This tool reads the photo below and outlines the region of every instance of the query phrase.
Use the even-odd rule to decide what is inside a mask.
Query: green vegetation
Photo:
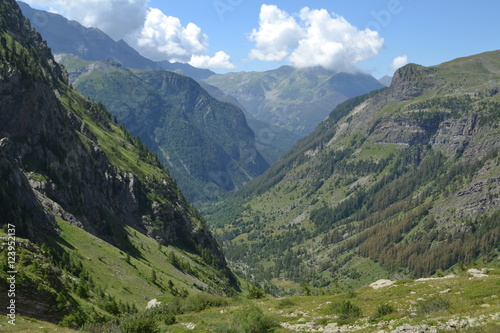
[[[216,87],[237,99],[240,104],[257,119],[265,122],[278,129],[291,131],[302,137],[312,132],[320,122],[327,117],[332,108],[353,97],[365,94],[383,87],[379,82],[369,75],[341,73],[319,67],[298,69],[288,66],[283,66],[277,69],[264,72],[243,72],[214,75],[206,79],[207,83]]]
[[[327,292],[323,295],[315,296],[297,296],[286,298],[264,298],[253,301],[243,298],[219,298],[207,295],[191,296],[184,298],[175,298],[149,310],[141,310],[134,314],[120,317],[113,321],[86,325],[84,331],[95,332],[119,332],[127,329],[135,333],[139,327],[156,328],[153,332],[276,332],[284,333],[311,328],[318,329],[337,328],[348,329],[352,332],[390,331],[397,328],[427,325],[442,331],[457,329],[461,332],[496,332],[499,326],[498,317],[500,302],[497,296],[500,291],[500,277],[498,268],[489,270],[486,277],[475,278],[467,273],[468,266],[464,270],[457,270],[455,277],[435,278],[428,280],[400,280],[388,287],[377,289],[368,286],[353,290],[338,292]],[[48,323],[21,321],[28,332],[41,326],[50,327]]]
[[[351,301],[341,301],[343,302],[333,304],[332,309],[339,319],[351,319],[358,318],[362,316],[362,311],[360,307],[351,303]]]
[[[118,324],[120,331],[156,330],[156,324],[146,325],[152,312],[145,315],[143,311],[148,301],[160,295],[169,300],[189,298],[192,304],[205,309],[221,300],[209,299],[207,304],[195,297],[199,293],[230,295],[238,290],[237,281],[227,267],[223,256],[199,212],[189,204],[155,154],[150,152],[139,138],[134,137],[121,125],[117,125],[102,103],[91,102],[71,88],[61,67],[56,64],[47,46],[23,18],[14,0],[0,3],[0,79],[4,93],[0,96],[2,107],[0,130],[3,134],[0,162],[0,208],[2,236],[8,231],[7,224],[15,226],[16,266],[19,292],[16,296],[18,313],[72,328],[93,327]],[[5,296],[7,288],[7,260],[1,260],[0,289]],[[1,244],[0,254],[3,259],[11,249]],[[175,313],[167,320],[160,324],[172,324]]]
[[[396,74],[393,87],[348,101],[338,107],[312,135],[302,140],[270,171],[230,200],[210,210],[212,223],[232,265],[247,279],[247,290],[240,294],[237,282],[199,212],[188,204],[157,156],[113,119],[102,103],[92,103],[70,88],[60,67],[55,64],[48,48],[21,17],[14,0],[0,3],[0,75],[3,88],[1,133],[6,133],[0,154],[0,211],[2,218],[1,239],[9,240],[7,223],[16,226],[15,255],[18,311],[37,320],[20,316],[17,331],[58,330],[70,332],[72,327],[91,332],[209,332],[283,332],[349,325],[351,331],[391,330],[404,325],[428,325],[440,330],[457,329],[492,332],[498,329],[500,302],[498,176],[500,172],[497,117],[500,52],[494,52],[429,68],[410,64]],[[0,243],[0,293],[6,295],[12,248]],[[160,81],[182,79],[164,72]],[[137,70],[143,81],[159,79]],[[286,99],[295,93],[290,89],[279,96]],[[156,306],[146,310],[147,301],[155,299]],[[390,278],[400,281],[384,281],[368,286],[373,281]],[[267,295],[294,295],[288,298],[271,298]],[[40,323],[40,318],[60,325]],[[1,330],[15,331],[2,323]]]
[[[255,136],[248,126],[241,110],[231,104],[220,102],[211,96],[196,82],[190,78],[168,71],[130,70],[110,61],[94,62],[93,68],[83,67],[74,70],[80,75],[74,84],[75,88],[89,98],[105,105],[122,126],[123,132],[127,128],[158,155],[159,160],[168,168],[188,199],[198,204],[226,197],[228,191],[233,190],[264,171],[269,165],[256,149]],[[74,68],[74,59],[70,57],[61,57],[63,63]],[[137,161],[126,161],[131,166]]]
[[[421,315],[430,314],[434,313],[441,312],[448,310],[450,306],[450,301],[445,299],[441,297],[433,297],[431,298],[426,300],[420,301],[417,303],[417,313]]]
[[[500,52],[490,52],[474,57],[488,69],[457,77],[457,67],[463,66],[462,71],[467,74],[471,60],[432,68],[410,65],[398,72],[393,87],[352,99],[338,106],[316,130],[298,143],[265,173],[245,186],[236,197],[205,211],[218,239],[223,245],[229,260],[244,276],[261,284],[266,292],[278,295],[303,293],[302,284],[310,286],[310,294],[319,294],[326,288],[358,287],[379,278],[387,278],[394,275],[404,278],[418,278],[449,270],[459,263],[469,265],[474,262],[489,263],[499,255],[500,231],[494,221],[499,220],[497,179],[500,172],[497,117],[500,77],[490,64],[498,64]]]
[[[373,317],[373,319],[375,319],[386,316],[395,312],[396,312],[396,310],[392,305],[388,304],[385,303],[378,306],[375,313]]]

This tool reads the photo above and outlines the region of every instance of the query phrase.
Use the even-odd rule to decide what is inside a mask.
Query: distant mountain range
[[[281,288],[291,281],[324,288],[358,286],[395,275],[410,278],[423,277],[475,262],[498,262],[500,233],[500,50],[457,59],[431,68],[410,63],[396,72],[390,87],[351,99],[341,104],[309,135],[301,140],[265,173],[248,184],[232,199],[212,209],[210,219],[233,267],[279,294],[287,291]]]
[[[85,27],[74,21],[70,21],[59,15],[33,9],[20,1],[23,11],[46,40],[55,53],[61,53],[56,58],[66,66],[77,89],[93,99],[104,103],[115,116],[129,128],[133,134],[141,137],[149,148],[159,153],[161,159],[170,169],[189,199],[204,201],[199,195],[211,183],[218,190],[209,192],[217,197],[225,191],[237,188],[264,170],[267,164],[273,163],[302,136],[310,131],[339,103],[349,98],[383,86],[369,75],[338,73],[321,68],[298,70],[288,66],[262,73],[235,73],[224,75],[215,75],[210,71],[195,68],[187,64],[155,62],[143,57],[123,41],[116,42],[98,29]],[[151,121],[144,121],[151,112],[159,114],[162,104],[158,103],[154,106],[158,110],[151,110],[152,105],[143,105],[144,100],[133,100],[138,95],[120,87],[120,83],[110,81],[114,77],[97,71],[110,68],[128,77],[127,82],[136,80],[140,90],[154,95],[155,86],[146,87],[146,82],[137,76],[139,72],[127,69],[150,70],[160,68],[190,76],[198,80],[202,88],[220,101],[236,105],[244,111],[248,124],[255,134],[247,136],[249,147],[255,144],[257,155],[253,155],[256,165],[243,167],[242,172],[229,168],[229,174],[221,165],[228,165],[228,160],[216,149],[205,149],[202,159],[187,157],[190,153],[195,155],[195,151],[173,143],[182,138],[177,134],[173,141],[164,137],[163,143],[156,142],[161,133],[183,133],[171,114],[170,126],[179,127],[174,129],[164,124],[152,131],[150,127]],[[212,142],[214,137],[222,138],[219,134],[211,132],[231,133],[223,127],[229,123],[218,117],[219,126],[197,127],[196,133],[202,138],[213,137],[204,141],[204,145],[193,144],[199,148]],[[199,86],[193,83],[183,86],[192,90],[193,96],[199,94]],[[229,106],[237,119],[241,112]],[[248,129],[236,130],[240,135],[248,134]],[[188,136],[193,137],[193,129],[186,129]],[[223,151],[228,152],[229,143],[225,142]],[[238,87],[239,93],[226,86]],[[140,118],[129,116],[141,112]],[[129,105],[125,108],[122,101],[128,101]],[[164,95],[170,90],[162,87]],[[208,84],[217,82],[218,87]],[[221,171],[225,180],[221,182]],[[188,103],[189,108],[196,106]],[[76,58],[68,57],[72,53]],[[98,84],[92,88],[92,82]],[[169,146],[164,145],[168,140]],[[228,81],[222,85],[218,83]]]
[[[245,109],[257,119],[264,122],[273,127],[290,131],[302,137],[310,133],[319,123],[325,119],[335,106],[348,99],[384,87],[383,85],[370,75],[359,74],[340,73],[320,67],[297,69],[290,66],[283,66],[277,69],[264,72],[240,72],[214,75],[206,79],[206,83],[217,87],[225,93],[234,97]]]
[[[23,13],[30,21],[32,25],[43,37],[47,42],[53,53],[68,53],[73,54],[84,60],[94,61],[105,60],[112,60],[117,62],[128,68],[145,69],[159,69],[172,71],[197,79],[204,79],[216,73],[209,70],[196,68],[188,64],[176,63],[171,63],[167,61],[163,61],[155,62],[140,55],[136,50],[131,47],[123,40],[115,41],[106,34],[97,28],[88,28],[75,21],[71,21],[60,15],[31,8],[28,4],[20,1],[18,3]]]
[[[31,29],[15,0],[0,1],[0,258],[0,300],[8,312],[7,331],[28,331],[157,332],[169,331],[266,332],[283,330],[312,331],[436,331],[497,332],[499,315],[500,195],[500,51],[487,52],[428,67],[408,63],[394,74],[390,86],[352,98],[338,105],[311,133],[298,141],[280,160],[225,201],[203,207],[209,222],[190,204],[159,158],[187,172],[212,179],[206,192],[236,188],[261,167],[254,136],[235,100],[216,88],[205,86],[217,100],[192,79],[169,71],[130,69],[113,60],[88,61],[69,54],[57,54],[58,63],[39,33]],[[74,89],[71,83],[97,98],[93,102]],[[279,134],[274,121],[260,130]],[[302,74],[285,67],[280,69],[298,80]],[[134,129],[134,135],[117,121],[119,117]],[[266,92],[276,93],[270,75]],[[136,135],[162,155],[153,154]],[[230,271],[228,263],[241,274],[237,277]],[[274,299],[269,294],[295,296]],[[340,81],[355,83],[355,76]]]

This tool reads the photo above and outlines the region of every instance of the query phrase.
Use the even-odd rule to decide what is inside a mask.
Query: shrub
[[[373,319],[380,318],[380,317],[388,315],[394,312],[395,312],[395,308],[392,306],[388,304],[382,304],[378,306],[378,307],[375,314],[374,313]]]
[[[255,286],[251,286],[248,296],[249,299],[259,299],[264,297],[265,295],[265,291]]]
[[[445,311],[450,307],[450,302],[447,300],[441,297],[434,297],[427,300],[421,301],[417,304],[417,313],[421,315]]]
[[[208,294],[196,294],[186,298],[183,302],[182,309],[183,312],[199,312],[207,308],[214,307],[223,307],[228,305],[227,299],[221,296],[212,295]]]
[[[158,329],[156,321],[153,321],[148,318],[144,317],[133,316],[128,320],[121,323],[120,327],[120,331],[124,333],[157,333]]]
[[[361,308],[353,304],[349,301],[342,301],[342,302],[331,305],[334,311],[340,319],[358,318],[362,316],[362,313]]]
[[[274,328],[279,326],[277,322],[271,317],[267,316],[263,313],[262,309],[254,305],[249,305],[242,310],[239,314],[235,323],[235,327],[238,327],[236,332],[249,333],[261,333],[270,332]]]
[[[281,309],[293,306],[295,305],[295,303],[289,299],[284,299],[280,301],[277,306],[278,309]]]

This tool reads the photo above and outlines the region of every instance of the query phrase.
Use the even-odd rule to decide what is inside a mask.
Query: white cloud
[[[167,60],[171,61],[201,63],[206,65],[214,66],[218,63],[225,68],[230,68],[231,64],[228,54],[217,52],[213,58],[204,55],[208,50],[208,37],[195,23],[189,23],[184,26],[178,18],[166,15],[158,9],[148,7],[149,0],[25,0],[28,4],[41,8],[49,8],[70,19],[75,20],[88,27],[97,27],[116,40],[123,39],[143,55],[153,60]]]
[[[393,60],[391,64],[391,69],[395,71],[400,68],[408,64],[408,57],[407,55],[403,55],[395,58]]]
[[[299,41],[303,34],[303,30],[298,24],[293,17],[289,16],[286,12],[281,10],[276,5],[262,5],[259,17],[259,22],[260,26],[259,30],[253,29],[248,39],[256,43],[256,48],[250,51],[250,58],[267,61],[280,61],[286,58],[289,54],[290,47],[297,46]]]
[[[198,55],[207,52],[208,46],[208,36],[202,32],[200,28],[191,22],[184,28],[179,19],[175,17],[165,15],[158,9],[149,9],[147,17],[142,30],[126,39],[130,44],[140,50],[141,54],[154,60],[163,60],[167,59],[171,61],[186,62],[190,60],[192,55]]]
[[[376,57],[383,46],[384,41],[377,32],[369,29],[359,30],[341,16],[328,13],[325,9],[313,10],[306,7],[302,9],[299,16],[295,18],[275,6],[262,5],[261,10],[258,30],[253,30],[250,36],[250,40],[256,42],[255,47],[250,53],[250,58],[261,60],[287,60],[296,67],[303,67],[320,66],[341,71],[357,71],[356,64],[360,61]]]
[[[98,0],[25,0],[28,4],[40,7],[49,7],[54,11],[59,13],[70,19],[75,20],[87,27],[97,27],[109,35],[116,40],[123,39],[140,29],[144,24],[148,10],[147,9],[147,4],[149,0],[108,0],[104,1]]]
[[[221,69],[219,68],[228,69],[233,69],[237,67],[232,63],[229,55],[222,51],[219,51],[212,57],[205,55],[193,55],[190,59],[189,64],[195,67],[201,68],[214,69]]]

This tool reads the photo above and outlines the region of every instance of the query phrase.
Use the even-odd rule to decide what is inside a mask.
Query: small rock
[[[147,305],[146,308],[146,309],[150,309],[155,307],[161,304],[161,302],[157,301],[156,297],[155,299],[150,300]]]
[[[484,269],[480,270],[476,269],[469,269],[467,272],[474,277],[479,278],[486,277],[489,275],[483,274],[487,271]]]
[[[390,280],[385,279],[381,279],[369,285],[374,289],[378,289],[390,286],[391,285],[395,282]]]
[[[451,289],[447,289],[442,291],[441,291],[438,293],[443,294],[450,293],[451,291]]]
[[[490,304],[481,304],[480,307],[485,308],[490,308]]]
[[[196,325],[197,324],[191,323],[180,323],[188,329],[192,329],[191,330],[195,329]]]

